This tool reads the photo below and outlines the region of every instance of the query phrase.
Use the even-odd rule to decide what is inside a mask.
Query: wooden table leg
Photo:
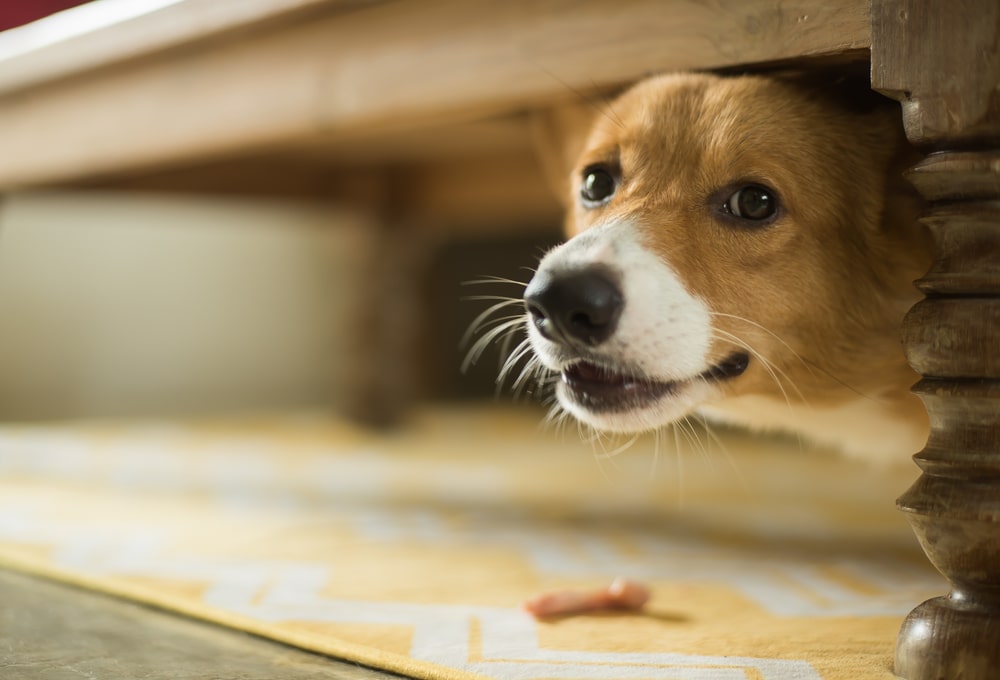
[[[924,474],[898,501],[930,559],[952,585],[951,594],[922,603],[905,619],[897,644],[894,671],[909,680],[951,679],[984,680],[1000,677],[1000,89],[1000,4],[995,0],[952,0],[944,3],[921,0],[872,0],[872,87],[901,101],[908,138],[931,154],[907,174],[931,205],[923,220],[934,236],[937,254],[932,270],[917,283],[927,297],[912,310],[904,322],[903,339],[911,364],[925,377],[916,387],[931,416],[932,431],[926,448],[914,457]]]

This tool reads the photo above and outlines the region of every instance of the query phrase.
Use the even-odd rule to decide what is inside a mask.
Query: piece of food
[[[592,590],[567,590],[541,594],[524,601],[523,608],[537,618],[571,615],[604,610],[640,610],[650,598],[650,590],[642,584],[622,578],[618,578],[604,588]]]

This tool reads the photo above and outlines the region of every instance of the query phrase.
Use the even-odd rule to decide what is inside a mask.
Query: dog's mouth
[[[721,362],[692,378],[674,381],[657,381],[633,372],[621,371],[595,364],[585,360],[574,362],[561,371],[562,382],[572,399],[581,406],[593,412],[623,411],[640,407],[677,392],[686,384],[701,381],[717,382],[734,378],[743,374],[749,366],[749,355],[745,352],[735,352]]]

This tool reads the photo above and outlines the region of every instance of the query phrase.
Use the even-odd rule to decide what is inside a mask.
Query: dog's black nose
[[[624,305],[623,297],[610,271],[598,268],[589,268],[556,275],[537,273],[526,289],[524,297],[526,308],[536,328],[546,339],[567,344],[582,343],[589,346],[596,346],[608,339],[614,331]]]

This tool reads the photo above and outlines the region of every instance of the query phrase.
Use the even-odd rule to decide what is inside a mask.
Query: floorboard
[[[141,678],[145,680],[275,680],[392,680],[400,677],[317,655],[230,630],[30,576],[0,569],[0,676],[5,680],[120,680]]]

